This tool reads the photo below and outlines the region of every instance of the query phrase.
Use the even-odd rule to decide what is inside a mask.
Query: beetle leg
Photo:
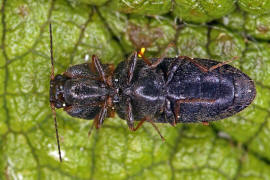
[[[192,58],[185,56],[179,56],[178,59],[182,59],[180,60],[184,59],[189,61],[196,66],[203,72],[205,73],[209,71],[208,68],[200,64],[195,60]]]
[[[137,130],[135,130],[136,128],[134,130],[134,119],[132,111],[132,106],[129,98],[128,101],[127,104],[128,102],[127,115],[127,124],[130,130],[135,131]]]
[[[181,61],[175,61],[172,66],[168,72],[167,76],[167,80],[165,84],[166,85],[168,85],[172,79],[174,75],[181,63]]]
[[[151,64],[150,67],[151,68],[156,68],[164,59],[164,58],[168,52],[169,48],[170,48],[176,45],[173,43],[169,43],[165,50],[164,51],[160,58],[158,58],[158,60]]]
[[[96,123],[96,118],[95,118],[88,132],[88,136],[89,138],[91,134],[94,127]]]
[[[163,141],[165,141],[165,139],[162,135],[158,128],[152,120],[147,117],[146,116],[146,121],[150,122],[155,129],[158,133]]]
[[[177,101],[175,106],[174,109],[174,119],[176,123],[177,121],[180,117],[180,105],[182,102],[181,101]]]
[[[189,61],[195,65],[203,72],[207,72],[207,68],[202,65],[201,65],[191,58],[186,56],[178,56],[177,60],[174,62],[172,66],[168,72],[167,76],[167,80],[165,84],[166,86],[171,81],[175,73],[181,64],[181,60],[185,59]]]
[[[111,75],[113,75],[114,69],[115,71],[115,66],[112,64],[108,64],[108,69],[109,69],[108,73]]]
[[[222,66],[230,63],[234,60],[238,59],[238,57],[234,57],[231,59],[224,62],[221,62],[209,68],[202,65],[192,58],[185,56],[179,56],[178,59],[184,59],[189,61],[195,65],[203,72],[204,72],[204,73],[213,71],[213,70],[218,68]]]
[[[100,61],[96,55],[93,55],[92,58],[92,63],[94,66],[99,75],[103,82],[106,82],[105,71],[104,71]]]
[[[131,80],[132,80],[134,71],[136,66],[137,60],[137,54],[139,53],[135,52],[128,58],[128,82],[126,83],[130,84]]]
[[[147,119],[145,118],[144,118],[141,120],[140,121],[136,126],[136,127],[131,130],[134,131],[135,131],[139,129]]]
[[[144,56],[145,48],[141,48],[141,49],[138,53],[139,57],[141,57],[147,65],[151,68],[156,68],[164,59],[164,58],[166,55],[169,48],[175,46],[175,44],[173,43],[169,43],[165,50],[161,56],[162,57],[158,58],[158,60],[153,63],[148,59]]]
[[[161,134],[161,133],[158,128],[155,124],[150,118],[146,117],[140,120],[140,121],[135,128],[131,129],[132,131],[136,131],[137,130],[142,126],[145,121],[146,121],[152,124],[152,125],[158,133],[163,141],[165,141],[165,139]]]
[[[96,55],[93,55],[92,58],[92,66],[93,64],[95,68],[99,75],[99,76],[103,82],[110,86],[110,84],[107,80],[106,77],[105,72],[100,61]]]
[[[113,106],[112,98],[109,96],[107,99],[108,113],[108,117],[115,117],[115,110]]]
[[[94,119],[93,124],[96,128],[97,130],[98,128],[98,124],[99,114],[97,114]]]
[[[205,67],[202,65],[198,63],[193,59],[189,57],[185,56],[178,56],[177,60],[174,62],[172,66],[168,72],[167,76],[167,80],[165,84],[165,85],[169,84],[173,77],[175,73],[179,67],[181,63],[181,59],[182,60],[184,59],[189,61],[195,65],[203,72],[208,72],[208,71],[207,67]]]
[[[218,64],[213,66],[208,69],[209,72],[213,71],[213,70],[218,68],[222,66],[230,63],[234,60],[238,59],[238,57],[233,57],[232,59],[219,63]]]
[[[98,119],[96,128],[99,129],[103,123],[105,118],[106,118],[108,109],[107,104],[107,99],[104,103],[104,104],[98,116]]]

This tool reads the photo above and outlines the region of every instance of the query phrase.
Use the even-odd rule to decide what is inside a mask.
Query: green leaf
[[[189,4],[176,0],[173,7],[171,1],[109,1],[99,8],[81,3],[61,0],[57,1],[44,1],[1,0],[0,45],[0,179],[167,179],[237,179],[270,179],[270,74],[270,47],[268,31],[259,31],[261,26],[268,27],[269,14],[254,15],[238,10],[229,14],[235,7],[235,1],[216,1],[215,3],[203,1],[195,1]],[[240,57],[231,64],[247,74],[255,81],[257,93],[255,101],[242,112],[232,117],[204,126],[200,124],[179,124],[175,127],[165,124],[156,124],[167,141],[163,143],[151,124],[146,123],[136,132],[129,131],[125,121],[117,117],[106,119],[101,129],[93,131],[90,138],[87,134],[93,122],[70,117],[62,110],[57,110],[58,127],[63,158],[63,163],[59,163],[53,118],[49,103],[49,84],[51,67],[49,45],[49,22],[52,22],[55,65],[55,73],[62,73],[70,66],[88,61],[92,54],[98,55],[103,63],[111,63],[116,65],[123,60],[133,51],[143,46],[147,48],[146,57],[159,57],[166,52],[167,56],[185,55],[192,57],[211,58],[222,62],[235,56]],[[186,21],[198,23],[212,21],[211,24],[200,25],[183,23],[175,20],[176,16]],[[165,48],[173,42],[175,47]]]
[[[211,29],[210,34],[209,42],[208,46],[209,52],[211,56],[217,59],[225,59],[223,60],[229,59],[235,57],[241,58],[242,55],[245,48],[244,38],[237,34],[222,28],[216,27],[215,27]]]
[[[270,1],[268,0],[239,0],[238,3],[238,4],[242,10],[243,10],[250,13],[255,14],[262,14],[269,13],[270,11]]]
[[[108,0],[78,0],[79,2],[86,3],[92,5],[100,6],[106,3]]]
[[[160,53],[160,50],[165,48],[170,43],[174,40],[176,33],[176,28],[174,27],[174,23],[171,18],[163,17],[160,19],[153,19],[155,18],[150,19],[144,16],[136,15],[132,15],[128,18],[125,14],[112,10],[107,7],[100,8],[100,12],[102,16],[106,21],[109,27],[112,31],[115,36],[119,39],[121,45],[126,53],[130,53],[134,51],[134,49],[139,49],[142,47],[147,47],[147,53],[150,53],[152,55],[156,55]]]
[[[235,8],[234,0],[221,0],[211,1],[197,0],[193,1],[187,0],[175,0],[175,7],[173,13],[177,16],[182,20],[185,21],[199,23],[208,22],[221,17],[233,11]]]
[[[108,5],[111,8],[117,11],[119,11],[125,13],[133,13],[147,15],[158,15],[168,13],[172,5],[171,1],[169,0],[135,0],[137,1],[129,0],[111,0]]]
[[[269,40],[270,38],[270,14],[262,15],[251,15],[251,14],[247,16],[246,21],[245,28],[247,32],[248,33],[254,37],[260,39]]]
[[[177,44],[178,52],[182,55],[188,56],[190,57],[194,57],[209,58],[209,56],[207,50],[207,43],[208,39],[207,36],[208,30],[207,32],[207,27],[193,26],[187,26],[180,29],[176,41],[177,39]]]
[[[243,31],[244,27],[244,22],[245,24],[244,17],[244,13],[243,11],[235,10],[235,11],[227,15],[222,17],[220,20],[221,23],[225,26],[230,29],[239,31]]]

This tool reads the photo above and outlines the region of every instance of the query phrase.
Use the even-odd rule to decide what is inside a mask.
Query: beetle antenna
[[[53,113],[55,128],[57,142],[58,148],[59,159],[61,163],[62,161],[62,159],[60,145],[58,131],[57,121],[56,118],[56,114],[55,107],[54,103],[50,102],[51,109]],[[53,51],[52,34],[52,32],[51,23],[49,24],[50,36],[50,47],[51,63],[51,80],[54,80],[55,77],[54,72],[54,66]]]
[[[61,150],[60,145],[58,131],[58,127],[56,117],[56,113],[55,108],[53,104],[51,104],[51,108],[53,113],[54,121],[55,126],[56,136],[58,148],[59,159],[61,163],[62,161]]]
[[[52,37],[52,32],[51,23],[49,24],[50,34],[50,47],[51,61],[51,66],[52,64],[51,69],[51,80],[53,80],[55,76],[54,75],[54,66],[53,51],[53,45],[52,40],[53,42]]]

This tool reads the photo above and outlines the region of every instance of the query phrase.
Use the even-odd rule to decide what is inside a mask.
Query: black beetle
[[[253,100],[256,94],[254,82],[246,75],[239,70],[227,64],[232,60],[221,63],[209,59],[191,58],[185,56],[181,56],[174,58],[158,58],[146,59],[141,52],[132,54],[127,61],[122,61],[114,71],[110,65],[102,64],[94,54],[92,57],[92,62],[77,65],[69,67],[62,75],[54,75],[51,24],[50,27],[51,58],[52,68],[50,87],[50,103],[53,110],[54,114],[60,161],[61,161],[61,155],[55,115],[55,108],[63,108],[70,116],[86,119],[94,119],[93,125],[98,129],[103,123],[105,118],[110,116],[115,110],[122,119],[127,121],[129,129],[135,131],[146,121],[150,122],[158,132],[162,139],[163,138],[158,129],[154,123],[169,123],[174,126],[177,123],[201,122],[205,123],[229,117],[239,112],[249,105]],[[134,127],[134,121],[140,121],[136,127]]]

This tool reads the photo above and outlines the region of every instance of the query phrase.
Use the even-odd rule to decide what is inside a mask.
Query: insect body
[[[129,129],[135,131],[146,121],[150,122],[162,137],[155,123],[169,123],[173,125],[177,123],[202,122],[209,122],[225,118],[233,115],[247,107],[254,99],[256,91],[253,81],[246,75],[239,70],[225,63],[219,63],[215,61],[206,59],[192,58],[181,56],[174,58],[153,58],[149,60],[145,58],[139,59],[137,51],[126,61],[122,61],[115,70],[112,70],[109,65],[102,64],[96,56],[92,56],[92,62],[72,66],[65,72],[61,75],[54,76],[53,67],[50,85],[50,103],[53,108],[63,108],[70,116],[86,119],[94,119],[93,125],[98,129],[103,123],[105,118],[110,116],[114,110],[119,116],[127,121]],[[134,121],[140,121],[136,127],[134,127]],[[61,161],[60,148],[58,143],[60,159]],[[53,57],[52,59],[52,68],[53,66]]]
[[[125,61],[119,64],[114,73],[114,79],[117,80],[114,85],[123,93],[118,93],[119,98],[119,102],[115,103],[117,113],[122,118],[131,122],[132,118],[127,119],[127,114],[131,112],[127,112],[128,107],[132,107],[133,119],[138,120],[142,119],[148,115],[154,122],[161,123],[169,123],[173,125],[177,123],[202,122],[209,122],[225,118],[233,115],[242,110],[250,104],[254,98],[256,93],[255,87],[253,81],[246,75],[239,70],[229,65],[223,65],[219,67],[220,63],[212,60],[204,59],[192,59],[188,57],[180,57],[174,58],[164,58],[160,64],[156,68],[151,68],[141,60],[137,60],[137,64],[134,70],[132,80],[128,82],[128,76],[129,72],[128,61]],[[158,59],[150,59],[155,63]]]

